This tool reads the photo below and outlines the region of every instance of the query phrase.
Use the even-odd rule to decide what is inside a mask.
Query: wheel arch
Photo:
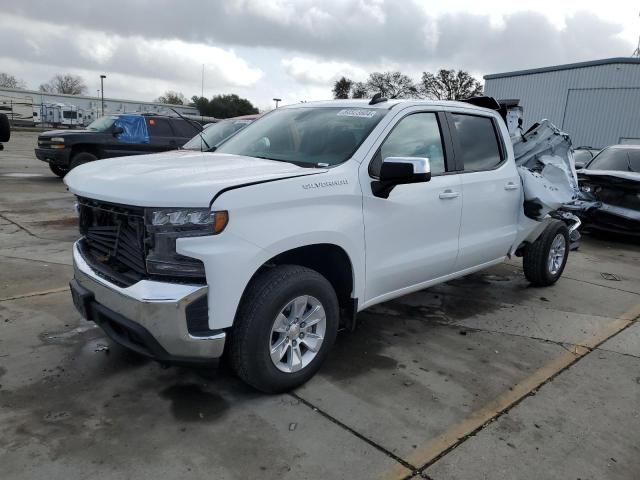
[[[241,302],[254,279],[266,269],[274,268],[280,265],[297,265],[307,267],[323,275],[332,285],[336,293],[340,307],[341,315],[341,326],[351,329],[355,328],[355,316],[357,311],[356,284],[355,273],[353,263],[347,251],[342,247],[332,243],[315,243],[291,248],[274,255],[257,268],[243,291]]]

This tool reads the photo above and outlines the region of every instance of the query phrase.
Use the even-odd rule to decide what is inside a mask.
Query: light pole
[[[276,110],[278,107],[278,103],[283,100],[279,98],[273,98],[273,101],[275,101],[275,106]]]
[[[104,89],[103,82],[106,77],[106,75],[102,75],[104,74],[100,75],[101,85],[101,116],[104,116]]]

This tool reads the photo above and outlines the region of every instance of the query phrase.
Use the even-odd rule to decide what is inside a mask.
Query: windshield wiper
[[[197,133],[200,137],[202,141],[206,146],[207,147],[207,151],[212,151],[211,147],[205,139],[202,133],[202,127],[200,126],[196,126],[194,121],[192,124],[192,120],[188,119],[182,115],[176,110],[174,108],[170,108],[174,113],[184,120],[195,129]]]

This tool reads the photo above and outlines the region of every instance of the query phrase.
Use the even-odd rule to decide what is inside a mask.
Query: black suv
[[[34,150],[37,158],[48,163],[52,172],[61,178],[76,166],[99,159],[131,155],[145,154],[177,149],[202,130],[198,123],[180,118],[153,114],[121,114],[119,115],[108,115],[94,121],[84,130],[59,130],[46,132],[38,137],[38,147]]]

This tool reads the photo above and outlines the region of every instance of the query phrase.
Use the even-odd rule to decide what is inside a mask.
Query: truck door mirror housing
[[[388,157],[383,160],[380,170],[379,180],[373,181],[371,185],[373,194],[378,197],[383,198],[387,198],[396,185],[426,182],[431,179],[430,162],[428,158],[420,157]]]
[[[120,135],[120,134],[124,133],[124,129],[120,126],[115,126],[112,132],[114,136]]]

